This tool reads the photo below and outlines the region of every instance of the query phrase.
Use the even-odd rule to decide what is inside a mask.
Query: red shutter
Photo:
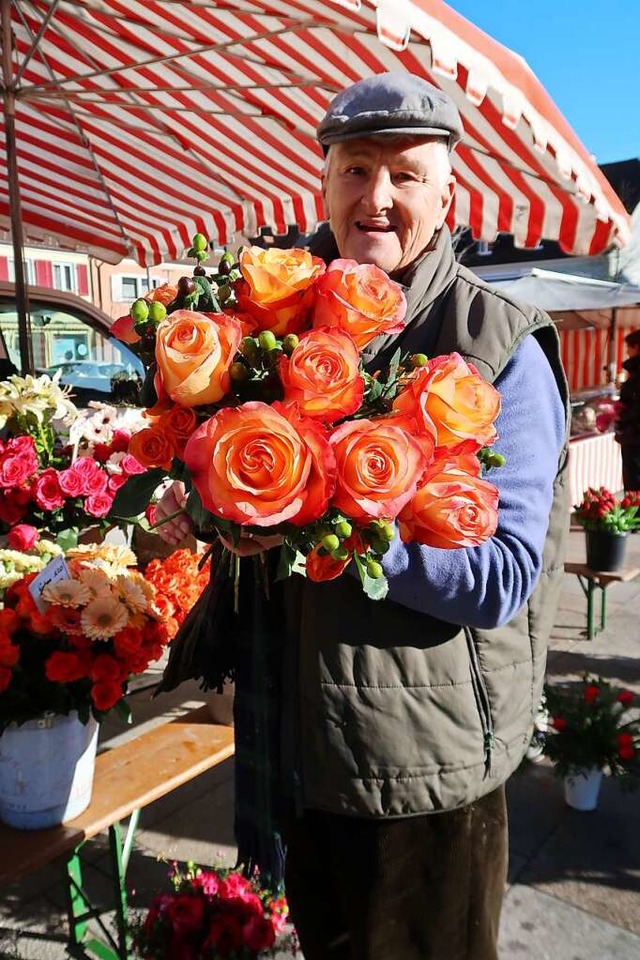
[[[82,264],[76,264],[77,286],[77,293],[81,296],[85,296],[89,294],[88,275],[87,265]]]
[[[52,288],[53,286],[53,276],[52,263],[49,261],[36,259],[35,262],[35,272],[37,285]]]
[[[0,256],[0,281],[8,281],[9,277],[8,268],[8,258],[6,257]]]

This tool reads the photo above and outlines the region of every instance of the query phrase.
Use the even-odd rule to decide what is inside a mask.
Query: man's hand
[[[263,536],[257,536],[247,533],[242,533],[237,544],[235,546],[232,540],[226,538],[219,534],[219,538],[224,547],[238,556],[243,557],[251,556],[268,550],[281,545],[283,541],[281,535]]]
[[[163,540],[171,545],[178,546],[195,530],[190,518],[186,512],[160,525],[154,532],[158,533]],[[156,517],[158,521],[177,512],[185,507],[187,497],[184,484],[176,480],[165,492],[157,504]]]

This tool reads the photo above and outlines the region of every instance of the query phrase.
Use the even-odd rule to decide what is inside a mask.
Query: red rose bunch
[[[135,955],[146,960],[164,960],[168,958],[188,958],[192,960],[232,960],[255,960],[259,957],[274,956],[283,950],[296,952],[297,944],[294,933],[285,934],[288,910],[285,897],[278,897],[261,888],[257,878],[250,880],[233,871],[222,869],[200,870],[189,864],[184,872],[174,868],[172,875],[173,891],[156,894],[144,917],[133,927]]]
[[[146,508],[150,490],[167,475],[185,481],[192,492],[186,505],[201,532],[280,534],[283,538],[281,574],[301,569],[314,581],[336,577],[354,560],[369,596],[385,596],[382,559],[398,529],[401,539],[445,549],[478,545],[494,534],[497,524],[498,490],[481,477],[480,453],[495,442],[500,396],[459,353],[435,358],[397,353],[386,372],[371,374],[365,368],[361,351],[378,336],[401,333],[407,306],[402,288],[376,266],[337,259],[329,268],[306,251],[248,248],[214,280],[218,291],[227,288],[226,300],[214,300],[212,281],[196,269],[190,293],[161,309],[135,303],[131,315],[140,337],[140,356],[148,356],[156,403],[147,410],[148,426],[133,436],[128,450],[149,472],[125,484],[116,507],[126,516]]]
[[[145,578],[154,590],[154,606],[161,614],[169,639],[173,639],[178,629],[208,583],[210,575],[210,560],[203,561],[203,556],[186,549],[179,549],[165,559],[155,558],[148,563],[144,571]]]
[[[637,697],[630,690],[614,686],[601,678],[585,676],[580,683],[561,687],[549,686],[545,687],[546,705],[551,717],[551,731],[546,737],[544,751],[554,761],[557,771],[563,776],[574,774],[579,771],[592,768],[605,769],[627,786],[637,786],[640,782],[640,720]]]
[[[130,568],[136,559],[129,549],[104,544],[67,552],[66,559],[69,576],[47,584],[42,594],[43,610],[37,605],[29,589],[36,574],[26,575],[7,589],[0,617],[0,728],[11,722],[21,723],[50,711],[61,714],[76,710],[82,720],[92,712],[97,719],[124,699],[129,678],[144,671],[151,662],[158,659],[169,639],[164,609],[156,601],[155,589],[140,573]]]
[[[587,530],[622,532],[637,529],[640,525],[640,519],[638,515],[640,508],[640,495],[636,492],[627,492],[619,499],[608,489],[602,486],[598,488],[589,488],[583,495],[583,499],[574,509],[577,521]]]

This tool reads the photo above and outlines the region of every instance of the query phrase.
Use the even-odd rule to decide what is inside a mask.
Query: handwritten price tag
[[[48,607],[48,603],[41,598],[45,587],[49,584],[63,580],[71,579],[71,575],[69,570],[63,557],[56,557],[50,561],[38,575],[34,579],[29,586],[29,590],[40,613],[45,613]]]

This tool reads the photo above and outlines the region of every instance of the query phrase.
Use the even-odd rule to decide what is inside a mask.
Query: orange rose
[[[158,326],[156,333],[156,356],[160,385],[159,396],[166,392],[176,403],[189,407],[218,402],[230,389],[229,369],[242,339],[242,330],[237,320],[225,314],[204,314],[188,310],[178,310],[166,317]]]
[[[475,546],[490,538],[497,529],[499,493],[495,486],[479,477],[480,464],[477,457],[468,454],[436,460],[426,471],[420,489],[398,516],[401,540],[408,543],[413,541],[427,545],[446,549]]]
[[[356,412],[362,401],[364,382],[359,369],[359,352],[352,338],[342,331],[323,328],[303,334],[290,357],[282,356],[278,370],[284,389],[284,402],[296,402],[304,415],[330,423]]]
[[[330,441],[335,453],[337,466],[337,483],[332,505],[354,520],[365,523],[377,518],[394,518],[415,493],[418,482],[427,464],[427,459],[420,445],[405,430],[388,420],[362,420],[347,421],[332,432]]]
[[[324,431],[312,420],[301,417],[297,409],[277,402],[271,405],[252,400],[236,408],[224,408],[198,428],[186,444],[184,459],[204,506],[217,517],[243,524],[270,527],[284,521],[302,525],[317,519],[324,513],[335,486],[335,460]]]
[[[304,250],[250,247],[243,249],[238,262],[244,279],[235,286],[239,309],[254,317],[260,330],[270,330],[277,336],[283,336],[289,333],[297,333],[306,328],[314,297],[313,281],[326,269],[323,261]]]
[[[175,449],[177,456],[182,457],[187,439],[193,432],[197,423],[197,418],[192,408],[176,405],[172,405],[169,409],[164,411],[160,417],[156,426],[163,432],[168,435]]]
[[[403,327],[403,322],[406,311],[406,299],[400,286],[389,278],[381,269],[371,264],[359,264],[354,260],[338,259],[333,261],[316,285],[316,300],[313,316],[313,328],[327,326],[340,328],[350,333],[358,347],[362,349],[378,335],[399,332]]]
[[[161,303],[166,307],[174,301],[178,294],[178,284],[166,282],[148,291],[143,298],[150,302],[157,301]]]
[[[129,443],[129,453],[137,459],[140,464],[146,468],[160,466],[167,470],[171,468],[173,458],[176,453],[175,445],[170,435],[156,425],[144,428],[133,435]]]
[[[436,447],[447,448],[451,453],[457,448],[466,452],[475,452],[484,446],[492,444],[497,437],[494,422],[500,411],[500,395],[496,389],[482,378],[475,367],[467,363],[457,352],[449,355],[436,357],[425,366],[417,370],[412,379],[394,401],[393,408],[398,414],[415,418],[419,428],[433,435]]]

